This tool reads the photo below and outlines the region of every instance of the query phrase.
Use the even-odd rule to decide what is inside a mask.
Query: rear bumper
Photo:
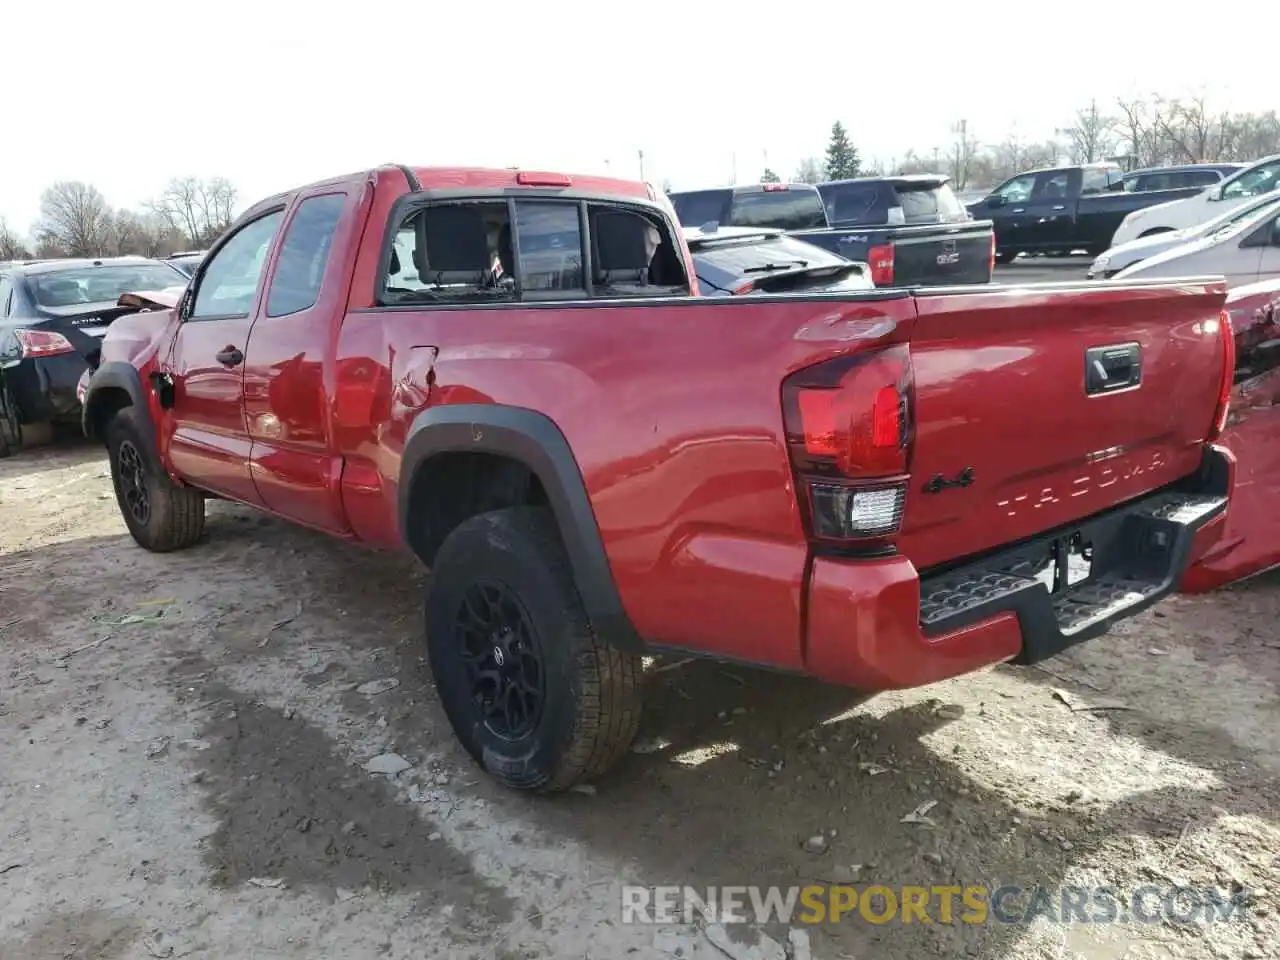
[[[1005,661],[1035,663],[1101,634],[1175,590],[1193,557],[1202,555],[1221,536],[1234,477],[1234,459],[1225,449],[1214,447],[1207,452],[1200,471],[1176,484],[1032,540],[920,576],[906,557],[895,556],[873,559],[814,558],[809,583],[805,659],[807,671],[822,679],[867,690],[915,687]],[[1060,543],[1073,538],[1092,546],[1092,567],[1087,578],[1053,594],[1035,574]]]
[[[77,397],[77,387],[81,373],[88,369],[85,361],[77,352],[25,359],[4,371],[5,381],[15,398],[24,423],[34,423],[52,420],[73,420],[78,418],[80,403]]]

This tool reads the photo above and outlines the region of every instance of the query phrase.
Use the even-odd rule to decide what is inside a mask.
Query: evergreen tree
[[[761,178],[761,183],[777,183],[781,182],[781,178],[770,168],[766,167],[763,172]]]
[[[838,121],[833,124],[825,160],[825,173],[828,180],[837,180],[853,178],[858,175],[860,165],[858,152],[849,139],[848,134],[842,123]]]

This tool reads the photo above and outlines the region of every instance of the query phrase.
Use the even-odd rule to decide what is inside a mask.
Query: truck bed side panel
[[[779,383],[795,369],[863,347],[881,334],[902,340],[908,337],[915,306],[908,295],[874,295],[864,297],[709,299],[590,306],[526,305],[492,309],[356,311],[348,314],[341,332],[337,421],[350,453],[347,469],[377,503],[393,508],[407,424],[429,403],[500,403],[537,410],[556,422],[578,458],[616,583],[635,628],[650,642],[684,646],[789,668],[801,669],[801,598],[808,554],[783,433]],[[376,425],[384,415],[391,423],[362,432],[343,426],[364,419]],[[393,517],[371,527],[394,530]],[[356,402],[363,407],[349,416],[343,410]]]

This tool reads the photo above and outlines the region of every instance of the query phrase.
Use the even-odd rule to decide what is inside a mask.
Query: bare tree
[[[971,134],[966,120],[962,120],[953,126],[954,139],[948,155],[948,171],[955,189],[965,190],[973,174],[974,158],[979,148],[977,141]]]
[[[813,156],[802,159],[793,178],[794,182],[814,184],[824,180],[822,161]]]
[[[37,239],[41,244],[61,248],[68,256],[92,256],[101,254],[108,241],[112,212],[101,193],[92,185],[78,181],[59,181],[45,190],[41,198],[41,216],[36,228]]]
[[[1070,156],[1074,163],[1093,163],[1103,159],[1114,151],[1116,140],[1115,129],[1118,121],[1115,117],[1102,113],[1095,98],[1087,107],[1076,111],[1074,123],[1060,132],[1067,137]]]
[[[162,219],[174,231],[185,237],[185,246],[196,248],[208,246],[233,223],[238,191],[227,178],[216,177],[206,180],[189,176],[171,179],[161,196],[145,205],[148,210]]]
[[[31,255],[26,245],[16,232],[12,229],[4,218],[0,216],[0,261],[30,259]]]

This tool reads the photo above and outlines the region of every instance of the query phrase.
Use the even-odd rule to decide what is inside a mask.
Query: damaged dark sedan
[[[185,287],[188,277],[166,263],[139,257],[8,262],[0,266],[0,457],[39,436],[50,435],[56,422],[78,423],[80,405],[76,391],[81,374],[96,357],[101,338],[114,318],[137,309],[119,304],[122,293]]]

